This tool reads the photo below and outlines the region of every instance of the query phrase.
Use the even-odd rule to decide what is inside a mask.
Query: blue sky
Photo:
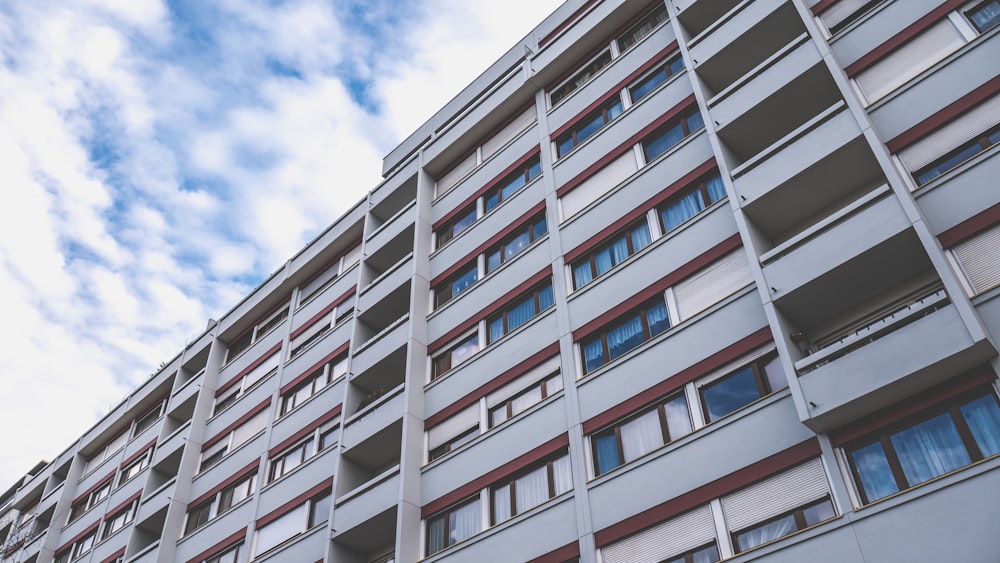
[[[0,490],[41,459],[52,459],[151,372],[220,315],[379,182],[381,157],[560,4],[560,0],[259,0],[72,0],[0,0],[0,306],[4,319],[0,333]]]

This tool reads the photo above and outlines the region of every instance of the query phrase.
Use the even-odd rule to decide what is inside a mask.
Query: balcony
[[[167,508],[171,501],[175,491],[176,477],[175,477],[154,490],[144,494],[144,498],[141,500],[135,520],[141,522],[151,517],[158,512]]]
[[[350,448],[369,439],[377,433],[400,420],[404,411],[404,384],[399,385],[380,394],[383,388],[378,388],[362,399],[362,403],[353,414],[345,420],[343,428],[342,441],[345,448]]]
[[[740,4],[741,0],[677,0],[673,3],[677,11],[677,18],[687,33],[688,37],[698,36],[717,21],[724,17]]]
[[[337,530],[350,530],[367,522],[375,519],[397,505],[400,491],[399,474],[399,465],[387,469],[358,487],[337,498],[334,513],[334,520],[333,527]],[[396,524],[393,518],[392,527]]]
[[[409,315],[404,315],[376,333],[368,333],[366,338],[354,346],[354,354],[351,361],[351,373],[361,373],[370,369],[382,359],[396,351],[406,346],[409,341],[411,326],[409,322]]]
[[[312,529],[294,536],[263,554],[258,555],[254,557],[253,562],[263,562],[267,561],[275,563],[293,562],[322,561],[329,543],[327,527],[325,523]]]
[[[372,229],[366,240],[365,247],[367,253],[372,253],[384,247],[407,230],[412,228],[416,218],[416,200],[412,199],[396,213],[382,221],[375,215],[374,210],[370,215],[369,225]]]
[[[393,320],[409,311],[409,283],[414,274],[412,256],[411,252],[383,272],[369,285],[362,290],[357,301],[357,314],[363,322],[374,325],[384,325],[388,323],[388,318]],[[377,314],[383,318],[379,319],[373,318]],[[380,312],[376,313],[377,308]]]

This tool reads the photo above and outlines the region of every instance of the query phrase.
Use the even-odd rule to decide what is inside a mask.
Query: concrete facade
[[[1000,546],[994,527],[1000,516],[1000,415],[996,342],[1000,332],[1000,133],[1000,3],[991,1],[859,0],[569,0],[385,158],[384,181],[55,459],[34,469],[0,497],[0,562],[200,562],[628,561],[995,562]]]

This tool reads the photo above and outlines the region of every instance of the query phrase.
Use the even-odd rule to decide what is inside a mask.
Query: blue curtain
[[[607,335],[610,357],[611,361],[642,343],[645,339],[641,319],[637,314],[636,316],[624,322],[620,325],[609,331]]]
[[[508,326],[508,330],[512,331],[532,318],[536,314],[535,307],[534,297],[533,295],[513,307],[507,314]]]
[[[664,132],[659,138],[646,145],[646,155],[647,161],[651,161],[668,150],[679,142],[684,138],[684,134],[680,124],[679,124]]]
[[[628,244],[626,239],[623,237],[613,243],[610,247],[613,265],[617,265],[629,257]]]
[[[503,323],[503,317],[498,318],[493,320],[489,325],[489,341],[490,343],[494,342],[504,336]]]
[[[574,281],[577,288],[582,287],[591,281],[592,281],[593,277],[591,266],[589,260],[585,260],[573,268]]]
[[[993,396],[989,395],[978,399],[961,407],[961,411],[983,456],[988,457],[1000,453],[1000,408]]]
[[[540,310],[544,310],[550,307],[554,304],[554,300],[552,286],[550,285],[542,289],[539,293],[539,302]]]
[[[665,209],[661,210],[661,216],[665,232],[669,232],[705,208],[700,191],[696,190],[684,196]]]
[[[584,344],[583,348],[584,362],[588,372],[598,368],[604,364],[603,348],[601,339],[598,338],[588,343]]]
[[[912,486],[969,464],[971,460],[949,415],[944,413],[916,426],[900,431],[890,437],[898,456],[908,483]]]
[[[876,442],[869,445],[855,450],[850,454],[861,481],[862,486],[869,503],[894,493],[899,490],[881,444]]]
[[[695,113],[687,117],[687,123],[689,132],[692,132],[700,128],[704,125],[703,119],[699,112],[695,112]]]
[[[617,441],[614,434],[612,433],[595,438],[597,461],[597,466],[598,474],[602,474],[621,465],[618,452]]]
[[[651,337],[661,333],[669,328],[670,324],[665,303],[661,302],[646,310]]]
[[[643,248],[651,242],[651,239],[647,223],[642,223],[630,232],[633,248],[636,252]]]
[[[633,103],[638,101],[664,82],[665,82],[668,76],[665,68],[662,68],[652,75],[649,76],[645,81],[641,83],[632,90],[632,95]]]
[[[607,247],[595,255],[597,274],[599,276],[610,269],[614,264],[611,247]]]
[[[720,176],[717,176],[707,181],[707,189],[710,201],[714,202],[719,200],[726,196],[725,187]]]

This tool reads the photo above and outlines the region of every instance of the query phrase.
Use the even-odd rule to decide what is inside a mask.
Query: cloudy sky
[[[220,316],[379,181],[382,157],[562,2],[553,0],[0,0],[0,339],[0,491],[41,459],[52,459],[158,366],[204,329],[207,318]]]

